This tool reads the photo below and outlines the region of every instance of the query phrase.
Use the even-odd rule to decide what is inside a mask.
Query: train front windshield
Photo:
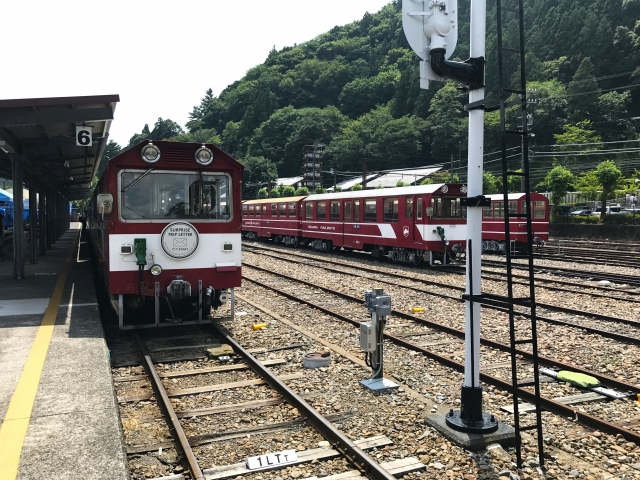
[[[120,213],[122,220],[164,220],[179,219],[230,220],[230,180],[228,175],[196,172],[176,172],[145,170],[127,170],[120,173],[120,190],[121,194]]]

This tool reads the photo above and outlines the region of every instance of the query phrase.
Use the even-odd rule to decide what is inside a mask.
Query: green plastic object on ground
[[[600,382],[597,378],[584,374],[575,372],[567,371],[559,371],[556,377],[558,381],[562,381],[570,383],[572,385],[583,388],[592,388],[600,386]]]

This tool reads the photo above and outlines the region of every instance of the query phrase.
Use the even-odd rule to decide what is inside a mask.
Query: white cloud
[[[243,0],[176,1],[114,0],[107,2],[80,2],[67,0],[5,1],[2,8],[3,23],[0,32],[0,41],[4,46],[1,98],[26,98],[60,96],[119,94],[121,99],[111,131],[111,138],[123,145],[148,122],[151,127],[158,117],[170,118],[184,126],[190,111],[210,87],[217,94],[229,84],[241,78],[248,69],[263,62],[273,45],[277,49],[306,41],[332,28],[360,19],[366,11],[377,12],[389,0]]]

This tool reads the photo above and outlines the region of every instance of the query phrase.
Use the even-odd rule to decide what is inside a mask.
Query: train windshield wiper
[[[147,169],[144,173],[134,180],[134,181],[121,191],[121,193],[125,193],[125,192],[136,184],[155,169],[152,168]]]

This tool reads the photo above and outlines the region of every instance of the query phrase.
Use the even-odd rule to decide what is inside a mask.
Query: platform
[[[77,478],[128,480],[128,472],[107,350],[97,305],[88,246],[83,239],[78,249],[78,224],[73,222],[71,227],[35,265],[26,264],[25,279],[15,281],[12,276],[12,256],[7,254],[0,263],[0,402],[0,479]]]

